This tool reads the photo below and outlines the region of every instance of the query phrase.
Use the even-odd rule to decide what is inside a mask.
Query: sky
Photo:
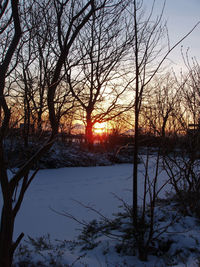
[[[167,21],[168,28],[171,46],[177,42],[192,29],[197,22],[200,21],[200,0],[166,0],[166,5],[164,13],[164,17]],[[183,46],[183,50],[185,53],[189,47],[189,57],[196,57],[200,63],[200,24],[190,35],[187,39],[186,39],[170,54],[169,58],[174,62],[173,67],[177,70],[183,67],[183,62],[181,54],[181,46]],[[158,15],[160,10],[161,12],[161,7],[163,3],[163,0],[156,0],[156,11]],[[144,5],[150,5],[152,2],[152,0],[144,0]]]

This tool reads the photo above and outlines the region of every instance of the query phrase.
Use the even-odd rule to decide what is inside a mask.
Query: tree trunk
[[[2,109],[0,105],[0,126],[1,128],[2,120]]]
[[[37,132],[38,136],[40,136],[42,132],[42,109],[40,109],[38,113],[37,124]]]
[[[139,110],[135,109],[135,128],[134,143],[134,147],[133,164],[133,215],[134,225],[137,229],[138,212],[137,214],[138,204],[138,200],[137,202],[138,194],[138,190],[137,186],[138,182],[138,130],[138,111]]]
[[[14,251],[13,247],[13,243],[12,239],[14,227],[14,218],[12,210],[12,199],[8,199],[5,203],[5,204],[2,210],[1,220],[0,239],[0,266],[5,267],[11,267],[12,263],[13,255]]]
[[[93,123],[91,121],[91,113],[89,113],[87,114],[86,123],[87,123],[86,126],[86,133],[85,131],[86,138],[86,142],[88,146],[88,149],[91,150],[93,149],[93,133],[92,131],[93,127]]]
[[[145,248],[141,246],[142,247],[138,248],[138,251],[139,255],[138,255],[140,260],[143,261],[147,261],[148,259],[148,250]]]
[[[134,226],[137,230],[138,212],[137,214],[138,204],[137,200],[138,196],[138,191],[137,187],[138,181],[138,149],[139,145],[138,142],[139,122],[139,113],[140,99],[139,95],[141,92],[141,88],[139,92],[139,88],[139,62],[139,58],[138,37],[138,32],[137,11],[137,6],[136,8],[137,3],[138,2],[134,1],[134,23],[135,43],[135,117],[135,122],[134,131],[135,129],[134,138],[134,145],[133,166],[133,218]]]
[[[27,148],[28,146],[29,140],[30,124],[30,107],[27,97],[27,96],[26,94],[24,101],[24,122],[23,133],[24,143],[24,147]]]

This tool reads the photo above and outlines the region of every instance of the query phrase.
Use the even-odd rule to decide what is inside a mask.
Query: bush
[[[200,160],[192,156],[187,154],[177,155],[169,155],[164,157],[164,168],[168,176],[175,193],[172,198],[176,201],[181,211],[184,215],[194,215],[200,219],[200,198],[199,200],[200,192]]]

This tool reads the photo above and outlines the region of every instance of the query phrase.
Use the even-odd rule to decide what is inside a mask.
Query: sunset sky
[[[183,37],[186,33],[190,31],[199,20],[200,22],[200,0],[166,0],[166,5],[164,15],[164,17],[167,21],[171,45],[172,45]],[[184,52],[189,48],[191,49],[189,53],[191,57],[194,56],[200,61],[200,24],[191,35],[182,43]],[[181,51],[181,46],[180,44],[170,56],[170,58],[175,64],[177,70],[182,64]],[[158,15],[164,1],[160,0],[156,0],[156,11]],[[151,0],[145,0],[143,5],[148,5],[154,1]]]

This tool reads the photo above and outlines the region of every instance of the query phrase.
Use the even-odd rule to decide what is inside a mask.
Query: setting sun
[[[102,134],[106,132],[106,123],[104,122],[100,123],[95,123],[94,127],[93,128],[93,132],[96,134]]]

